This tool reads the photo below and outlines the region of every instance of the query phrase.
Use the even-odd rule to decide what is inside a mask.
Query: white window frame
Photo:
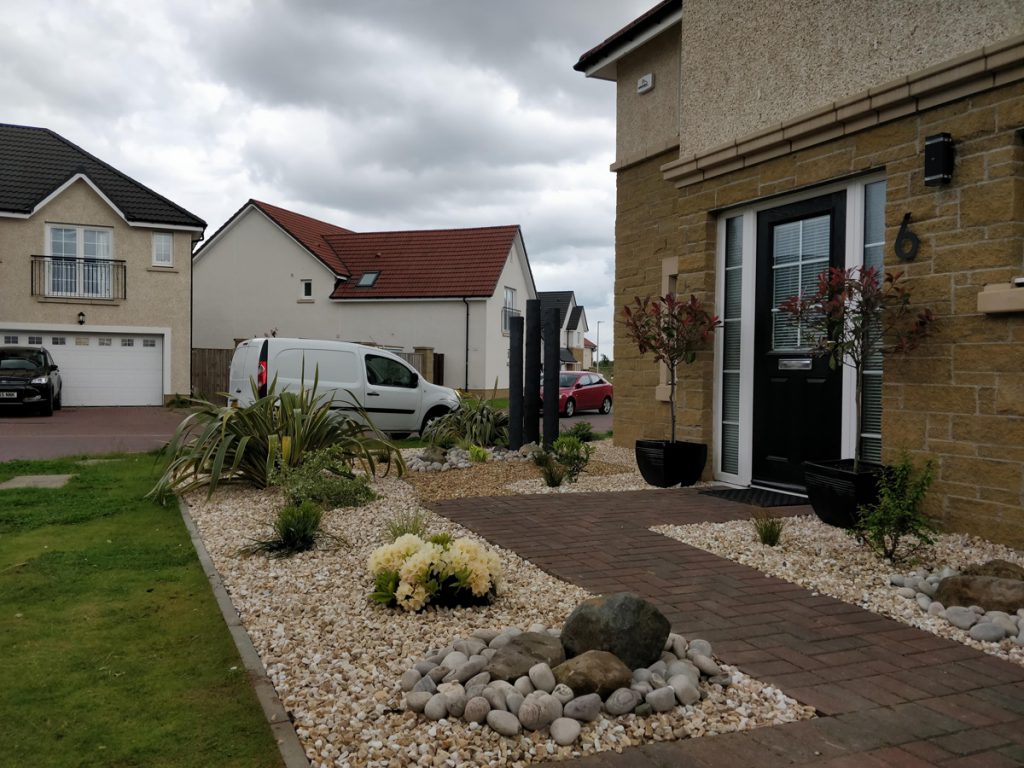
[[[313,299],[312,279],[299,279],[299,297],[300,301],[312,301]]]
[[[173,252],[174,238],[173,233],[165,232],[152,232],[152,266],[162,268],[173,268],[174,264]],[[168,243],[167,254],[167,260],[162,260],[159,244],[164,242]]]
[[[502,308],[502,333],[506,335],[510,334],[510,322],[514,312],[516,309],[517,289],[510,286],[504,286],[504,302]]]
[[[846,191],[845,262],[847,268],[862,266],[864,247],[864,186],[887,178],[885,174],[878,172],[853,179],[803,190],[792,194],[720,211],[717,220],[715,305],[724,307],[725,293],[725,252],[726,220],[742,216],[742,266],[741,289],[745,304],[740,336],[741,353],[740,359],[739,459],[737,473],[726,473],[721,470],[722,406],[723,334],[716,333],[714,342],[715,358],[713,411],[713,475],[716,480],[747,487],[752,479],[754,360],[754,325],[752,298],[755,294],[757,214],[762,211],[840,191]],[[845,364],[842,371],[841,458],[852,458],[855,454],[858,421],[855,400],[855,371]]]
[[[101,226],[68,224],[53,222],[45,225],[45,247],[47,256],[51,259],[47,263],[44,292],[46,296],[66,296],[93,298],[113,298],[113,265],[115,250],[114,228]],[[76,254],[73,258],[77,259],[74,272],[75,285],[74,290],[68,291],[54,290],[54,273],[53,232],[57,229],[72,229],[76,231]],[[109,238],[109,253],[104,257],[88,257],[111,262],[111,267],[106,271],[105,279],[102,271],[96,273],[101,282],[101,290],[86,291],[88,280],[85,268],[85,235],[86,231],[105,232]]]

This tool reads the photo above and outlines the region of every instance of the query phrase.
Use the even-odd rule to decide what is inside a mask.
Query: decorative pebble
[[[567,703],[563,708],[563,716],[585,722],[589,722],[595,720],[601,711],[602,701],[598,694],[594,693],[578,697]]]
[[[569,701],[573,699],[574,695],[573,691],[568,685],[562,684],[557,684],[551,694],[564,706]]]
[[[428,692],[418,691],[413,691],[406,694],[405,700],[407,709],[417,713],[422,713],[427,703],[434,695]]]
[[[998,642],[1008,635],[1004,627],[994,622],[984,622],[976,624],[970,628],[969,635],[973,639],[985,642]]]
[[[970,609],[959,606],[953,606],[946,609],[943,615],[946,620],[952,625],[964,630],[968,630],[977,622],[978,614]]]
[[[572,718],[566,717],[561,717],[552,722],[550,726],[550,733],[554,741],[560,746],[568,746],[576,742],[581,732],[581,726],[580,722]]]
[[[463,715],[464,719],[470,722],[483,723],[491,709],[489,702],[484,698],[479,696],[468,699]]]
[[[604,703],[605,710],[610,714],[614,716],[622,715],[632,711],[640,700],[640,696],[638,692],[627,688],[620,688],[613,692]]]
[[[495,731],[504,736],[510,737],[515,736],[520,733],[522,726],[516,716],[506,711],[492,709],[486,716],[486,722]]]
[[[418,682],[422,679],[422,675],[415,669],[409,669],[400,677],[400,687],[403,692],[410,692]]]
[[[667,687],[654,690],[645,697],[646,703],[650,705],[655,712],[666,712],[672,709],[676,704],[676,695],[672,688]]]
[[[529,679],[537,689],[549,693],[554,690],[556,683],[551,667],[545,663],[539,663],[530,668],[529,673]]]
[[[505,698],[505,703],[508,711],[518,716],[521,705],[525,698],[518,690],[506,693]]]
[[[688,642],[687,657],[693,659],[691,654],[696,655],[711,656],[712,652],[711,644],[707,640],[701,639],[695,639]]]
[[[427,718],[436,721],[445,717],[448,713],[448,706],[444,694],[440,693],[436,693],[429,699],[424,708],[423,713]]]
[[[534,731],[544,727],[543,710],[542,706],[538,698],[533,697],[529,697],[522,701],[516,714],[523,728],[527,730]]]

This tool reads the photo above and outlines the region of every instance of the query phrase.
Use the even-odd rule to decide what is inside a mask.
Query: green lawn
[[[59,766],[281,766],[281,758],[195,554],[176,506],[162,507],[141,498],[155,481],[153,457],[126,456],[104,463],[82,464],[67,460],[0,463],[0,483],[19,474],[75,474],[71,482],[60,490],[32,489],[0,491],[0,720],[0,762],[6,765]]]

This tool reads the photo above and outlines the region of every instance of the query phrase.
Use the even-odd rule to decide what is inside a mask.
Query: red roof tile
[[[395,298],[484,297],[493,295],[519,229],[517,225],[458,229],[384,232],[328,235],[324,238],[350,271],[351,280],[336,287],[332,299]],[[359,287],[358,282],[363,273],[376,271],[380,274],[371,287]]]
[[[253,199],[248,202],[259,209],[293,237],[316,257],[338,275],[347,276],[351,273],[346,265],[325,241],[325,236],[345,234],[353,234],[350,230]]]

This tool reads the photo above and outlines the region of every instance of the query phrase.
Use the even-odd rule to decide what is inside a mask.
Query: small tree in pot
[[[903,273],[885,273],[882,280],[876,267],[831,268],[818,275],[816,292],[808,296],[792,296],[780,305],[779,310],[801,324],[803,333],[816,340],[813,353],[827,357],[831,370],[846,364],[855,370],[856,439],[852,475],[860,478],[852,481],[860,486],[859,497],[843,509],[835,508],[834,484],[820,497],[812,472],[825,465],[818,461],[805,464],[809,498],[820,518],[834,525],[850,528],[856,521],[856,506],[876,501],[878,465],[864,466],[860,437],[864,410],[862,406],[863,376],[866,364],[880,354],[905,354],[917,348],[935,323],[933,313],[927,307],[916,311],[911,307],[911,293],[904,281]]]
[[[634,304],[623,308],[624,323],[628,335],[637,346],[641,356],[651,351],[656,362],[662,362],[667,368],[671,419],[669,441],[637,440],[637,459],[641,472],[648,483],[665,487],[679,484],[690,485],[700,478],[706,458],[707,446],[703,444],[681,443],[676,441],[677,407],[676,401],[677,369],[680,363],[689,364],[695,361],[697,351],[707,347],[714,331],[720,324],[718,317],[710,314],[693,294],[683,302],[672,293],[655,299],[635,297]],[[685,458],[671,458],[670,454],[684,453]],[[684,448],[669,448],[664,446],[680,446]]]

